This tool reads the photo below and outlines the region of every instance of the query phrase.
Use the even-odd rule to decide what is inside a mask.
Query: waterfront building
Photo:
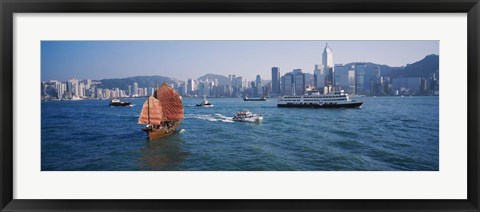
[[[347,87],[349,87],[349,81],[348,77],[349,67],[342,64],[336,64],[334,68],[335,72],[335,87],[340,89],[342,90],[346,90]]]
[[[189,78],[187,82],[187,94],[192,95],[194,94],[195,88],[195,80],[194,80],[190,78]]]
[[[105,98],[103,94],[103,89],[101,88],[97,88],[96,93],[97,98],[103,99],[104,98]]]
[[[380,72],[380,68],[378,66],[372,71],[372,75],[370,79],[370,92],[369,94],[373,96],[387,95],[388,94],[384,92],[385,88],[384,90],[385,83],[384,80],[381,76]]]
[[[421,89],[422,82],[422,78],[420,77],[400,77],[398,78],[393,78],[392,81],[392,89],[402,95],[418,95],[422,94]]]
[[[73,96],[77,96],[78,98],[79,94],[78,81],[76,78],[72,78],[67,82],[69,82],[70,88],[69,90],[71,94],[70,99]]]
[[[325,85],[325,78],[323,65],[319,64],[321,65],[316,64],[314,68],[314,84],[315,88],[319,90],[322,89]]]
[[[328,43],[327,43],[324,49],[322,56],[322,63],[324,68],[325,80],[325,86],[334,86],[335,84],[334,66],[333,61],[333,54],[332,50],[328,45]]]
[[[59,93],[58,97],[59,95],[59,99],[63,99],[65,98],[66,88],[66,83],[64,82],[63,81],[60,85]]]
[[[364,78],[365,76],[366,64],[364,63],[359,63],[355,64],[355,94],[360,95],[365,95],[365,91],[364,86],[365,82]]]
[[[240,76],[236,77],[235,79],[234,96],[242,95],[240,94],[242,93],[244,89],[243,82],[243,78]]]
[[[108,99],[110,98],[111,93],[109,89],[105,89],[105,98]]]
[[[77,96],[82,97],[86,96],[85,95],[85,84],[82,82],[81,82],[78,87],[79,91]]]
[[[301,72],[303,71],[300,69],[295,69],[293,70],[294,80],[294,92],[293,90],[294,95],[303,95],[305,92],[305,86],[306,88],[305,81],[305,74]]]
[[[349,94],[355,94],[355,66],[353,65],[349,68],[348,73],[348,86],[349,87],[345,88],[345,92]]]
[[[272,93],[276,95],[280,94],[280,71],[278,67],[272,67],[271,71],[272,75]]]
[[[294,75],[292,73],[288,73],[283,76],[283,85],[284,95],[293,95],[294,93],[294,87],[293,89],[294,83]]]
[[[134,82],[133,85],[133,89],[134,93],[133,96],[137,97],[139,94],[138,87],[138,83]]]
[[[257,75],[256,78],[256,84],[255,82],[257,93],[256,93],[257,95],[255,96],[262,96],[263,94],[262,84],[260,75]]]
[[[262,91],[262,95],[263,93],[262,97],[266,97],[271,95],[272,93],[272,83],[271,81],[267,83],[266,84],[266,85],[261,87]]]
[[[91,88],[92,80],[90,79],[84,79],[83,82],[85,86],[86,91],[87,90]]]
[[[188,91],[187,87],[188,89],[187,83],[181,83],[178,90],[180,95],[182,96],[186,96],[187,94],[187,89]]]

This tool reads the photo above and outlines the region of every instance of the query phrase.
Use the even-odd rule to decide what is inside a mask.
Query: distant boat
[[[147,133],[149,140],[160,138],[173,134],[179,126],[184,116],[184,110],[181,96],[170,86],[167,83],[163,83],[159,88],[157,88],[153,95],[148,98],[143,105],[142,110],[139,117],[138,124],[146,124],[146,128],[141,129]]]
[[[266,101],[266,97],[256,98],[252,98],[244,97],[243,100],[246,101]]]
[[[129,107],[135,106],[130,102],[125,102],[121,101],[118,99],[112,99],[110,103],[111,108],[112,107],[117,106],[131,106]]]
[[[199,104],[196,104],[196,106],[211,107],[213,107],[213,103],[212,105],[206,98],[206,96],[205,96],[203,101]]]
[[[263,120],[263,119],[262,115],[258,114],[254,114],[247,110],[246,111],[238,112],[235,115],[232,120],[234,121],[245,122],[259,122]]]

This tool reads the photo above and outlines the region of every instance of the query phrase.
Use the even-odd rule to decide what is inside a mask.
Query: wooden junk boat
[[[143,105],[142,110],[139,117],[138,124],[146,124],[146,127],[141,130],[148,132],[147,133],[149,140],[160,138],[173,134],[179,126],[184,116],[184,111],[181,97],[171,86],[164,82],[161,86],[157,88],[153,95],[148,98]]]

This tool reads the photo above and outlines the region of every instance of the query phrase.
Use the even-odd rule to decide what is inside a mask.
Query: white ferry
[[[359,101],[351,100],[350,99],[347,93],[346,95],[343,90],[340,91],[332,92],[328,94],[321,94],[318,92],[314,92],[307,94],[303,95],[283,96],[278,99],[277,106],[280,107],[292,107],[315,108],[360,108],[363,102]]]

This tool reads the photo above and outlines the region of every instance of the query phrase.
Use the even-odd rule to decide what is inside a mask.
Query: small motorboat
[[[130,107],[135,106],[130,102],[125,102],[121,101],[118,99],[112,99],[110,103],[111,108],[112,107],[119,106],[127,107],[128,106]]]
[[[263,119],[262,115],[258,114],[254,114],[247,110],[248,111],[237,112],[233,118],[232,120],[234,121],[245,122],[259,122],[263,120]]]
[[[213,104],[210,103],[206,98],[206,96],[203,101],[199,104],[196,104],[196,106],[211,107],[213,107]]]

